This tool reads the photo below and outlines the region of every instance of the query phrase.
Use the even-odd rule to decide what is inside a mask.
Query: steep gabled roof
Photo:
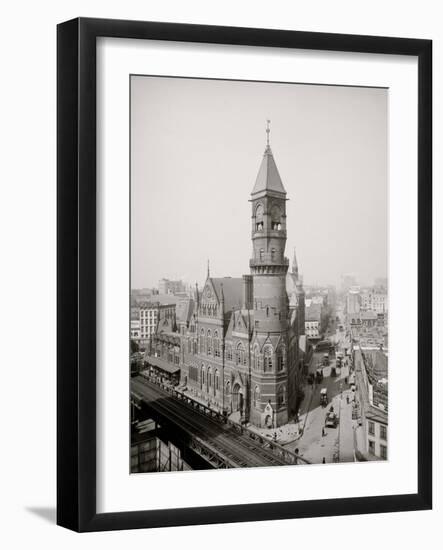
[[[189,322],[194,311],[194,300],[191,298],[184,298],[177,303],[176,310],[176,318],[177,322],[189,323]]]
[[[232,277],[215,278],[211,277],[210,280],[212,283],[218,299],[220,302],[223,294],[224,302],[224,311],[228,312],[234,308],[237,309],[241,308],[242,304],[243,280],[242,278],[230,278]]]
[[[271,191],[279,193],[286,194],[285,190],[274,159],[271,149],[268,144],[265,150],[264,154],[252,193],[252,195],[265,191]]]

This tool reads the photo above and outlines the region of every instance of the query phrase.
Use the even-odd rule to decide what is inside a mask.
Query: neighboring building
[[[131,289],[131,311],[133,307],[134,308],[138,309],[139,305],[147,301],[151,300],[154,295],[159,293],[154,289],[143,288],[145,289]],[[131,315],[132,317],[132,310]]]
[[[322,312],[322,308],[321,304],[315,303],[312,300],[310,304],[306,309],[305,314],[305,333],[308,338],[313,339],[319,339],[321,336]]]
[[[186,292],[186,286],[184,282],[180,280],[171,280],[164,278],[159,281],[158,285],[159,289],[159,294],[173,294],[173,295],[182,293],[185,294]]]
[[[304,295],[301,282],[298,278],[298,266],[293,266],[296,299],[290,306],[286,285],[289,261],[284,255],[286,240],[286,194],[268,142],[251,197],[252,213],[252,243],[253,253],[250,263],[250,273],[240,278],[214,278],[208,273],[201,295],[196,291],[196,302],[180,309],[184,312],[177,321],[181,342],[181,387],[186,388],[198,399],[227,414],[238,413],[241,420],[262,427],[274,427],[286,424],[297,408],[297,387],[300,369],[303,364],[299,344],[303,312]]]
[[[150,375],[157,379],[160,383],[169,382],[175,385],[179,383],[180,377],[180,336],[175,330],[175,322],[166,319],[160,323],[162,325],[151,339],[149,343],[149,347],[145,355],[145,361]]]
[[[363,327],[370,328],[376,326],[378,321],[378,314],[374,311],[371,310],[367,311],[361,311],[360,314],[360,322]]]
[[[173,296],[160,294],[155,296],[155,301],[140,303],[139,308],[140,338],[140,345],[144,348],[146,348],[152,335],[156,332],[157,326],[160,319],[173,319],[175,324],[176,304],[180,299]]]
[[[357,439],[362,441],[363,447],[360,451],[370,459],[387,459],[388,454],[388,358],[386,353],[382,349],[370,348],[363,348],[359,346],[354,351],[354,361],[358,401],[360,405],[361,425],[359,429],[363,433]]]
[[[384,313],[388,311],[388,296],[386,291],[382,288],[375,288],[372,294],[372,302],[371,309],[377,313]]]
[[[361,309],[365,311],[373,311],[377,313],[384,313],[388,311],[388,296],[385,287],[373,287],[364,289],[360,293]]]
[[[131,319],[131,327],[130,331],[131,335],[131,339],[137,342],[137,344],[140,340],[141,335],[140,328],[140,320],[138,319]]]
[[[361,306],[360,289],[357,287],[353,287],[348,290],[346,297],[346,309],[348,324],[353,325],[360,324],[360,314]]]

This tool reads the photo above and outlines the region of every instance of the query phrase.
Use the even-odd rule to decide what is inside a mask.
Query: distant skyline
[[[372,284],[377,277],[387,277],[387,192],[387,90],[381,89],[207,80],[138,76],[131,79],[131,288],[157,287],[160,278],[181,279],[190,284],[205,281],[208,258],[212,277],[238,277],[249,272],[249,260],[252,251],[250,198],[266,143],[266,118],[271,120],[270,144],[287,194],[287,233],[286,255],[292,261],[295,246],[300,271],[306,285],[340,284],[342,274],[353,273],[361,284]]]

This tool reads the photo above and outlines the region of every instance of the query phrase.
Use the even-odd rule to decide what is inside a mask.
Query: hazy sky
[[[183,279],[191,283],[204,281],[208,257],[212,276],[240,276],[248,272],[251,253],[251,207],[249,201],[266,144],[266,118],[271,119],[270,143],[287,195],[287,233],[286,256],[292,259],[294,245],[305,284],[337,283],[342,273],[354,273],[363,282],[371,283],[375,277],[387,275],[387,90],[377,89],[136,76],[131,79],[131,204],[132,288],[157,286],[159,278]]]

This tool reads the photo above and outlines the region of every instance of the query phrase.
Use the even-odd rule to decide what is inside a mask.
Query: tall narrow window
[[[212,343],[211,332],[209,329],[207,332],[207,354],[210,355],[212,354]]]
[[[272,371],[272,366],[273,368],[272,361],[273,350],[270,345],[266,345],[264,349],[264,372],[268,372]]]
[[[220,342],[218,336],[218,331],[215,331],[214,334],[213,342],[214,354],[215,357],[220,357]]]
[[[259,231],[263,231],[263,211],[264,213],[263,207],[260,203],[256,208],[255,219],[255,230],[261,232]]]
[[[204,351],[204,342],[205,338],[204,333],[204,329],[201,329],[200,336],[200,353],[203,353]]]
[[[246,357],[244,348],[242,344],[243,343],[239,343],[236,350],[236,364],[239,365],[245,365],[246,363]]]
[[[271,210],[271,229],[274,230],[281,230],[281,221],[282,213],[280,207],[276,205],[274,205]]]

